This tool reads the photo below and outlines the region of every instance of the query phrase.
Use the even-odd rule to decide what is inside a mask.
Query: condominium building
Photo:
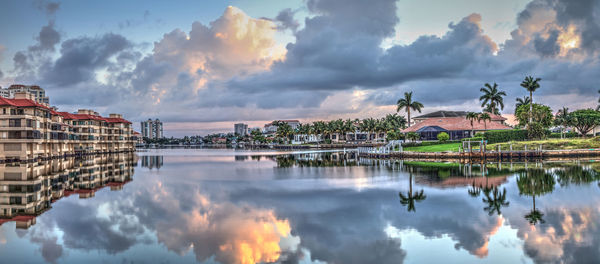
[[[8,163],[0,164],[0,225],[6,222],[15,221],[17,228],[27,228],[36,223],[34,217],[51,208],[51,203],[63,197],[78,195],[80,199],[94,197],[97,190],[108,187],[112,190],[121,190],[125,184],[131,181],[137,161],[135,153],[130,152],[126,153],[104,154],[80,157],[74,157],[29,163]]]
[[[0,96],[7,98],[15,98],[15,94],[19,92],[25,92],[33,94],[35,101],[41,104],[48,106],[49,104],[49,97],[46,96],[44,89],[39,86],[35,85],[28,85],[14,84],[7,88],[0,88]]]
[[[25,92],[17,92],[13,99],[0,97],[0,160],[9,161],[34,161],[66,156],[131,151],[135,150],[132,134],[131,123],[118,114],[111,114],[106,118],[91,110],[82,109],[75,113],[59,112],[43,104],[36,102],[33,94]]]
[[[241,136],[244,136],[248,134],[248,125],[243,123],[236,123],[238,124],[234,124],[234,133]]]
[[[158,139],[163,138],[163,124],[159,119],[153,120],[149,119],[146,121],[142,121],[141,124],[141,131],[142,137],[152,139]]]

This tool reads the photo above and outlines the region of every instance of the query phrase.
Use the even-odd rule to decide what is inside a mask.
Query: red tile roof
[[[402,132],[415,132],[420,129],[424,127],[431,126],[437,126],[449,131],[466,130],[471,130],[471,125],[470,121],[464,117],[443,117],[438,118],[430,118],[423,121],[419,122],[408,128],[403,130]],[[513,129],[506,125],[494,121],[490,122],[489,121],[484,125],[483,121],[481,122],[473,121],[473,130],[485,130],[487,125],[487,130],[498,130]]]
[[[64,119],[79,120],[96,120],[105,121],[111,123],[126,123],[131,124],[131,122],[122,118],[118,118],[104,117],[86,114],[74,114],[66,112],[59,112],[55,111],[51,108],[41,104],[29,99],[13,99],[2,97],[0,95],[0,106],[4,106],[6,105],[20,107],[38,107],[50,110],[51,113],[55,115],[61,115]]]
[[[38,107],[43,108],[48,110],[52,110],[52,109],[46,106],[29,99],[12,99],[1,97],[0,98],[0,106],[7,105],[21,107]]]
[[[65,118],[63,119],[80,120],[95,120],[104,121],[110,123],[126,123],[131,124],[131,122],[122,118],[116,118],[104,117],[86,114],[76,114],[65,112],[57,112],[57,114],[61,115]]]

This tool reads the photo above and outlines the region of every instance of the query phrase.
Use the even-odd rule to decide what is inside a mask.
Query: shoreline
[[[491,161],[497,162],[510,161],[535,160],[541,160],[563,158],[571,159],[600,157],[600,149],[578,149],[568,150],[565,149],[561,150],[539,150],[517,151],[510,151],[500,152],[496,151],[480,152],[411,152],[407,151],[399,152],[377,153],[373,152],[360,152],[358,157],[380,159],[420,160],[427,161],[460,161],[471,162],[478,161],[482,162]]]

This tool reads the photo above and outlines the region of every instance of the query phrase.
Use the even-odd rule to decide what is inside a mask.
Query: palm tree
[[[412,172],[409,172],[409,191],[406,196],[401,192],[399,192],[400,202],[403,206],[407,206],[407,210],[410,212],[415,212],[416,210],[415,206],[415,202],[419,202],[424,200],[426,199],[426,195],[424,195],[424,191],[423,190],[417,191],[413,193],[412,188]]]
[[[483,121],[484,123],[484,130],[487,130],[487,125],[486,121],[491,121],[491,116],[487,113],[483,113],[479,114],[477,119],[479,123],[480,122]]]
[[[559,110],[555,118],[554,123],[557,125],[561,126],[561,138],[565,137],[564,136],[564,132],[565,128],[569,125],[570,121],[570,119],[567,107],[564,107],[560,110]]]
[[[376,120],[372,118],[365,118],[367,119],[363,119],[360,125],[360,130],[368,133],[368,140],[371,140],[371,134],[375,131],[377,123],[377,120]]]
[[[499,215],[501,215],[501,207],[508,207],[510,203],[506,199],[506,188],[503,189],[503,192],[500,192],[498,188],[494,187],[493,189],[487,188],[484,191],[485,198],[481,200],[489,205],[483,209],[487,211],[490,216],[495,212]],[[491,191],[491,196],[489,195]]]
[[[502,111],[504,109],[503,96],[506,96],[506,92],[498,90],[498,86],[495,82],[492,86],[488,83],[484,83],[484,87],[480,88],[480,90],[484,94],[478,99],[482,102],[481,106],[483,107],[487,104],[488,106],[486,110],[491,113],[498,114],[498,105]]]
[[[277,137],[279,137],[283,139],[285,143],[287,143],[289,139],[290,135],[294,134],[293,133],[293,131],[291,127],[288,123],[278,121],[280,122],[275,123],[275,126],[277,126],[277,130],[276,133]]]
[[[479,114],[474,112],[470,112],[466,114],[466,119],[469,120],[472,128],[471,133],[471,137],[475,136],[474,135],[474,121],[479,119]]]
[[[515,111],[516,114],[518,108],[523,105],[528,105],[532,102],[531,101],[530,97],[526,96],[522,98],[516,98]]]
[[[411,109],[419,112],[420,113],[422,108],[424,107],[422,103],[415,101],[412,100],[412,96],[413,92],[412,91],[410,92],[405,92],[404,94],[404,98],[399,99],[397,102],[397,112],[398,112],[403,109],[405,109],[407,113],[408,121],[408,127],[412,126],[411,125],[411,120],[410,115]]]
[[[541,81],[541,78],[535,78],[535,79],[531,76],[527,76],[524,80],[520,85],[528,91],[530,92],[530,112],[529,123],[533,122],[532,121],[533,105],[533,92],[535,92],[540,86],[539,82]]]

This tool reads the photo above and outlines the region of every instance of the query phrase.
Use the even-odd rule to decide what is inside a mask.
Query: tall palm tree
[[[471,137],[475,136],[474,135],[474,121],[479,119],[479,114],[474,112],[470,112],[466,114],[466,119],[469,120],[472,128],[471,133]]]
[[[478,99],[482,102],[481,106],[483,107],[487,104],[488,106],[486,110],[491,113],[495,114],[499,113],[498,106],[500,106],[500,110],[504,110],[503,96],[507,96],[505,92],[498,89],[498,86],[495,82],[492,86],[488,83],[484,83],[484,87],[480,88],[480,91],[484,94]]]
[[[424,191],[423,190],[417,191],[413,193],[412,188],[412,172],[409,172],[409,191],[406,196],[401,192],[399,192],[400,202],[403,206],[407,206],[407,210],[410,212],[415,212],[416,210],[415,206],[415,202],[419,202],[424,200],[426,199],[426,195],[424,195]]]
[[[554,120],[555,125],[557,125],[561,126],[561,138],[565,137],[564,136],[564,131],[569,124],[570,123],[570,119],[567,107],[564,107],[560,110],[559,110]]]
[[[533,122],[532,121],[533,105],[533,92],[535,92],[540,86],[539,82],[541,81],[541,78],[535,78],[535,79],[531,76],[527,76],[524,80],[520,85],[528,91],[530,92],[530,108],[529,123]]]
[[[526,96],[522,98],[516,98],[515,111],[516,114],[518,108],[523,105],[528,105],[532,102],[531,101],[530,97]]]
[[[483,209],[487,211],[490,216],[495,212],[499,215],[501,215],[501,207],[508,207],[510,203],[506,199],[506,189],[505,187],[501,193],[498,188],[494,187],[494,189],[486,188],[484,192],[485,197],[481,200],[489,205]]]
[[[293,133],[293,131],[291,127],[288,123],[279,121],[275,124],[277,127],[276,136],[282,138],[286,144],[288,142],[290,135],[294,134]]]
[[[423,104],[417,101],[413,101],[412,96],[413,92],[412,91],[410,92],[405,92],[404,94],[404,98],[399,99],[397,102],[397,112],[398,112],[403,109],[405,109],[407,113],[408,121],[408,127],[412,126],[411,125],[411,119],[410,117],[411,109],[419,112],[420,113],[422,108],[424,107]]]
[[[491,121],[491,116],[487,113],[483,113],[479,114],[477,119],[479,123],[480,122],[483,121],[484,123],[484,130],[487,130],[487,125],[486,121]]]

